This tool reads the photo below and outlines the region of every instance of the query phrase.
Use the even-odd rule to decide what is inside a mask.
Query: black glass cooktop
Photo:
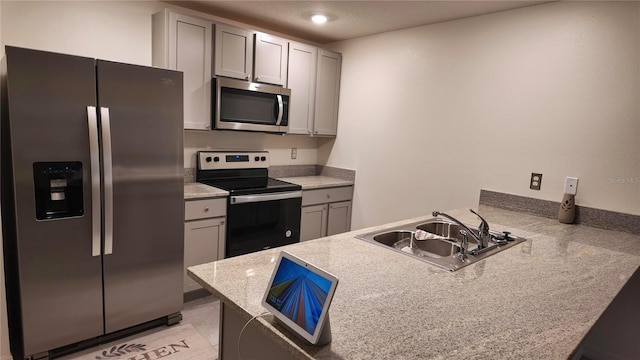
[[[201,183],[229,191],[233,195],[255,194],[294,191],[301,190],[301,186],[272,178],[268,177],[267,169],[229,169],[225,170],[198,170],[196,176],[196,180]]]

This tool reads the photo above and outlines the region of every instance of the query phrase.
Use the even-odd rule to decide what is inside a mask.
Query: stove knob
[[[217,156],[213,158],[214,162],[219,162],[220,160],[221,159]]]
[[[259,156],[255,156],[254,160],[257,161],[261,160],[260,159],[260,157]]]
[[[262,161],[266,161],[266,158],[267,157],[263,156],[259,159]]]
[[[209,156],[210,157],[206,157],[205,161],[207,162],[211,162],[212,160],[213,159]]]

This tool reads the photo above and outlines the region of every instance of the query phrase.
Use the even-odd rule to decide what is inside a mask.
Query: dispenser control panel
[[[53,219],[80,216],[84,215],[83,202],[82,162],[73,161],[71,162],[37,162],[33,164],[34,187],[36,204],[36,218],[40,220]]]

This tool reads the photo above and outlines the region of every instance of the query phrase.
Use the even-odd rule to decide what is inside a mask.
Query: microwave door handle
[[[275,96],[277,96],[278,104],[278,111],[277,120],[275,125],[280,125],[283,117],[283,111],[284,109],[282,95],[279,94]]]

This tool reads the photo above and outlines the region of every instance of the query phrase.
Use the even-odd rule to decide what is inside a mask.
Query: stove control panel
[[[269,155],[268,151],[237,151],[233,152],[219,151],[199,151],[197,154],[197,165],[199,170],[239,169],[260,168],[267,168],[270,166]]]

